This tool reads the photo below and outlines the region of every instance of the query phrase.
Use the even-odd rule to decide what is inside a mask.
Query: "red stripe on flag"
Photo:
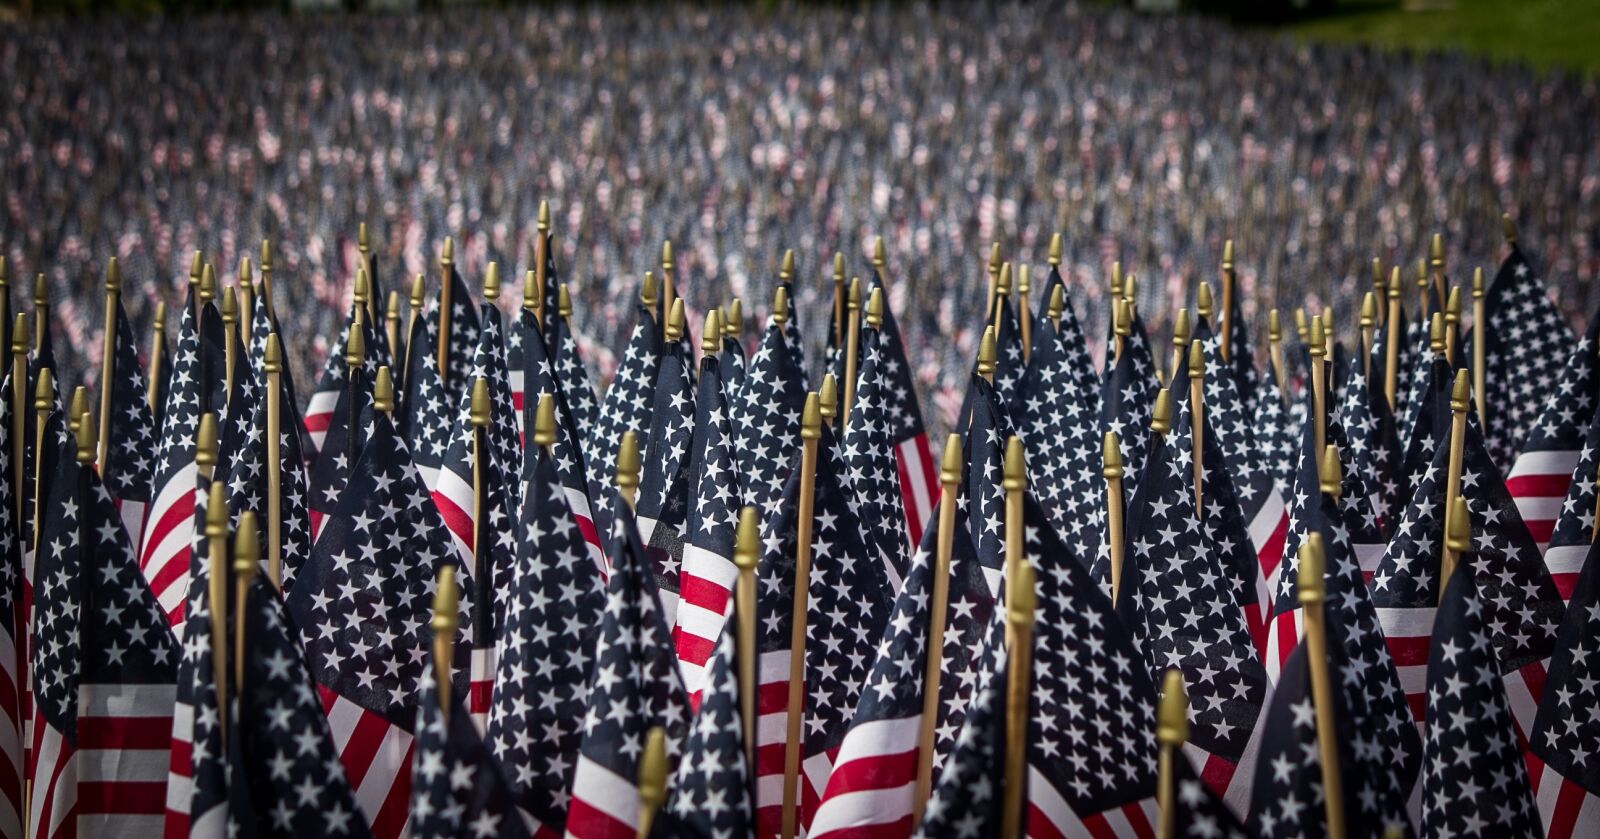
[[[589,805],[580,797],[574,796],[571,801],[566,824],[567,835],[584,839],[636,839],[638,831],[635,826],[622,823],[600,810]]]
[[[77,785],[78,809],[80,813],[126,815],[160,815],[165,814],[166,782],[98,782],[80,781]]]
[[[918,749],[914,747],[909,750],[895,753],[871,755],[835,766],[829,777],[826,792],[829,797],[859,792],[900,788],[916,780]]]

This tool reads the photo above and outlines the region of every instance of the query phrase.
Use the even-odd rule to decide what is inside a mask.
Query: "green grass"
[[[1457,49],[1499,61],[1521,61],[1540,68],[1565,68],[1589,74],[1600,72],[1600,0],[1429,0],[1411,4],[1445,8],[1410,11],[1402,0],[1342,0],[1335,10],[1323,16],[1289,25],[1287,30],[1303,38],[1337,41],[1371,43],[1382,47],[1423,50]]]

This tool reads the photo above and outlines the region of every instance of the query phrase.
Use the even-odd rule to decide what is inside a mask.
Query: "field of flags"
[[[932,439],[887,291],[903,278],[880,240],[857,277],[835,256],[829,316],[800,322],[797,255],[784,254],[774,297],[687,313],[670,242],[645,273],[619,370],[602,391],[582,354],[545,210],[527,263],[463,277],[446,238],[435,274],[404,280],[376,257],[365,226],[348,315],[316,382],[294,382],[285,356],[313,338],[279,329],[270,241],[228,277],[196,252],[185,299],[139,336],[122,308],[124,277],[115,259],[106,267],[102,364],[86,388],[56,380],[56,346],[44,293],[16,311],[2,262],[0,344],[12,350],[0,394],[0,835],[11,837],[853,837],[1600,836],[1600,454],[1600,317],[1573,335],[1507,217],[1498,271],[1453,271],[1436,235],[1415,268],[1375,263],[1357,323],[1303,310],[1272,312],[1266,337],[1247,332],[1231,240],[1211,276],[1172,301],[1172,335],[1147,333],[1130,271],[1108,264],[1109,335],[1087,335],[1061,275],[1062,236],[1044,254],[974,254],[970,272],[988,285],[979,346],[953,433]]]

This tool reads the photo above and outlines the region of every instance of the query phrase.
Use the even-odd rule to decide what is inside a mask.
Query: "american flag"
[[[1487,418],[1484,442],[1493,463],[1503,468],[1521,452],[1545,408],[1545,397],[1557,385],[1572,333],[1529,258],[1515,242],[1485,293],[1485,381]],[[1473,357],[1470,341],[1462,342],[1464,357]]]
[[[594,653],[604,602],[604,578],[592,561],[566,501],[554,459],[542,446],[528,453],[529,468],[518,531],[516,572],[500,586],[506,607],[485,740],[507,769],[522,816],[537,836],[560,835],[564,829]]]
[[[353,464],[360,455],[373,413],[373,385],[377,368],[376,360],[369,352],[366,356],[359,375],[351,377],[341,352],[338,368],[330,368],[324,375],[324,383],[335,376],[342,385],[335,399],[335,407],[328,412],[315,458],[308,475],[307,502],[310,517],[311,537],[313,544],[319,539],[326,520],[337,509],[347,485]],[[370,333],[363,324],[363,330]]]
[[[892,424],[888,412],[894,403],[888,392],[895,385],[886,375],[887,360],[883,355],[881,333],[864,324],[857,344],[861,358],[854,404],[843,437],[841,454],[846,464],[845,479],[857,514],[867,528],[868,543],[879,554],[893,589],[898,590],[905,575],[911,550],[908,535],[907,518],[899,480]]]
[[[1548,535],[1548,545],[1544,549],[1544,563],[1563,598],[1570,598],[1589,551],[1594,532],[1596,509],[1597,457],[1600,456],[1600,412],[1588,421],[1576,451],[1570,475],[1563,479],[1567,485]],[[1517,498],[1513,495],[1521,510],[1527,509],[1527,497]],[[1508,490],[1514,492],[1516,477],[1507,480]],[[1550,476],[1550,487],[1554,487],[1554,476]],[[1536,529],[1539,525],[1530,525],[1530,529]],[[1541,433],[1536,429],[1535,438]]]
[[[971,413],[964,454],[967,467],[960,497],[972,544],[993,598],[999,600],[1003,589],[1003,570],[1005,566],[1004,527],[1004,492],[1003,481],[1005,442],[1011,434],[993,387],[979,375],[973,375],[969,384]]]
[[[446,367],[440,375],[450,399],[457,400],[470,396],[472,366],[481,327],[478,308],[473,305],[472,291],[453,263],[450,268],[451,300]],[[437,354],[439,319],[434,320],[434,340],[424,347],[419,345],[415,351]],[[431,305],[436,309],[439,305],[439,299],[435,298]]]
[[[438,300],[431,300],[411,325],[403,382],[403,396],[397,405],[396,424],[412,452],[413,459],[427,487],[431,489],[437,485],[441,465],[449,446],[453,420],[452,410],[460,403],[456,390],[446,388],[440,376],[437,359]],[[518,333],[513,329],[512,342]]]
[[[1514,398],[1525,400],[1544,400],[1543,410],[1529,427],[1526,441],[1505,479],[1519,512],[1555,573],[1566,575],[1569,584],[1578,569],[1584,551],[1556,550],[1553,558],[1547,546],[1553,542],[1558,519],[1569,512],[1563,502],[1576,481],[1582,478],[1592,487],[1594,476],[1591,464],[1586,478],[1578,473],[1579,461],[1585,448],[1585,437],[1596,415],[1597,365],[1597,344],[1600,340],[1600,315],[1595,316],[1564,366],[1560,369],[1552,387]],[[1592,515],[1592,506],[1584,515]],[[1576,543],[1563,540],[1566,546]],[[1589,541],[1585,533],[1583,545]]]
[[[360,807],[377,837],[396,837],[405,832],[416,695],[420,680],[431,677],[425,661],[433,637],[429,621],[438,568],[454,564],[463,589],[461,637],[471,637],[473,588],[437,512],[387,414],[377,412],[370,435],[351,471],[348,483],[286,602],[304,637],[323,706],[331,724],[334,741]]]
[[[996,353],[992,373],[992,381],[997,403],[1002,409],[1008,425],[1015,425],[1015,415],[1020,414],[1020,392],[1026,367],[1023,360],[1022,343],[1018,321],[1009,299],[997,297],[989,320],[984,325],[986,335],[988,326],[994,327]],[[959,412],[957,427],[968,425],[973,409],[974,392],[969,388],[965,395]],[[971,369],[971,379],[978,376],[978,360],[974,358]]]
[[[669,627],[664,620],[653,576],[628,508],[623,504],[616,512],[610,555],[613,561],[595,651],[595,659],[566,825],[566,836],[582,839],[629,839],[636,836],[639,818],[638,763],[648,732],[653,726],[665,729],[668,766],[675,764],[688,723],[689,710],[672,645]]]
[[[332,425],[342,419],[337,407],[348,391],[346,353],[352,329],[357,328],[357,306],[353,304],[344,326],[325,359],[322,371],[304,412],[303,421],[307,434],[307,451],[314,458],[320,458]],[[376,344],[370,319],[362,308],[359,321],[368,357],[376,357]]]
[[[1339,403],[1331,407],[1332,413],[1331,423],[1337,423],[1343,430],[1347,445],[1340,448],[1340,456],[1349,458],[1352,473],[1363,478],[1365,493],[1377,518],[1380,530],[1393,525],[1401,487],[1398,473],[1401,466],[1401,452],[1392,414],[1388,410],[1387,401],[1356,365],[1356,360],[1346,375],[1345,395]]]
[[[599,408],[589,374],[581,356],[577,338],[568,319],[560,310],[546,308],[545,331],[550,358],[561,387],[562,394],[573,421],[578,440],[588,442],[597,428]],[[586,447],[580,452],[584,456],[586,469],[593,471],[604,462],[609,451]],[[603,455],[596,461],[595,455]]]
[[[758,507],[764,520],[770,517],[784,494],[786,481],[800,458],[800,419],[806,397],[806,379],[802,363],[802,346],[789,337],[786,326],[770,316],[760,346],[751,359],[743,389],[733,406],[731,425],[740,436],[738,455],[744,503]]]
[[[889,289],[878,279],[874,279],[864,291],[870,296],[872,289],[883,287],[882,323],[876,329],[881,381],[882,413],[894,446],[899,483],[907,531],[906,545],[919,545],[922,533],[928,526],[940,491],[937,467],[912,377],[912,369],[892,308]],[[866,329],[864,325],[858,351],[865,353]],[[858,370],[858,399],[864,367]]]
[[[643,471],[637,493],[637,526],[657,584],[665,622],[670,627],[675,627],[679,596],[679,578],[687,540],[691,482],[690,462],[696,427],[696,390],[692,353],[685,338],[664,343],[652,407],[648,449],[643,450]]]
[[[937,778],[915,834],[918,839],[987,839],[1001,836],[1006,737],[1005,692],[1007,684],[1006,651],[997,637],[986,643],[986,654],[994,658],[995,666],[974,673],[975,682],[965,719]]]
[[[503,767],[486,745],[459,695],[451,702],[448,714],[441,708],[438,690],[433,679],[424,677],[419,693],[410,808],[410,836],[414,839],[451,839],[468,836],[519,839],[532,835],[517,810],[513,791]]]
[[[1473,574],[1487,609],[1492,645],[1499,660],[1519,732],[1530,729],[1545,679],[1545,664],[1554,649],[1556,628],[1563,612],[1563,602],[1495,467],[1490,461],[1471,411],[1467,415],[1461,493],[1468,506],[1472,535],[1472,559],[1458,570]],[[1422,472],[1415,491],[1378,566],[1372,584],[1373,600],[1415,716],[1420,723],[1425,699],[1425,671],[1439,589],[1445,495],[1449,446],[1441,446],[1431,465]]]
[[[241,681],[235,696],[234,717],[229,733],[228,835],[283,839],[312,836],[361,838],[370,835],[340,758],[333,727],[341,722],[327,717],[285,603],[263,574],[250,582],[243,602],[235,606],[243,612],[246,650]]]
[[[865,541],[865,530],[847,503],[834,434],[824,426],[818,444],[812,529],[813,545],[807,588],[804,660],[800,669],[802,697],[796,806],[798,826],[807,829],[819,803],[874,658],[882,626],[893,602],[883,567]],[[761,613],[758,630],[757,811],[759,836],[778,835],[781,826],[787,737],[800,485],[799,469],[787,467],[789,479],[774,513],[763,527],[763,551],[757,574]]]
[[[1600,668],[1600,559],[1594,559],[1600,549],[1589,549],[1557,636],[1557,646],[1549,667],[1544,691],[1528,742],[1527,762],[1544,828],[1551,839],[1592,836],[1600,832],[1600,719],[1593,712],[1597,698],[1595,675]]]
[[[1377,399],[1382,400],[1386,407],[1390,407],[1386,389],[1387,351],[1389,326],[1387,322],[1376,328],[1370,356],[1370,387]],[[1409,392],[1409,373],[1414,361],[1410,356],[1413,349],[1406,339],[1398,341],[1396,370],[1397,376],[1396,401],[1403,400]],[[1404,402],[1391,407],[1391,418],[1401,445],[1405,444],[1409,431],[1409,425],[1401,422],[1404,409]],[[1399,315],[1402,335],[1407,335],[1407,330],[1412,328],[1411,323],[1406,320],[1403,311]],[[1386,307],[1386,301],[1380,297],[1377,302],[1380,307]]]
[[[1417,378],[1417,386],[1407,398],[1407,403],[1412,406],[1413,421],[1410,425],[1405,444],[1405,455],[1401,466],[1402,486],[1415,487],[1422,474],[1433,462],[1439,450],[1448,448],[1452,424],[1450,400],[1454,371],[1442,354],[1430,351],[1427,355],[1427,366]],[[1393,508],[1397,515],[1410,499],[1406,497],[1396,498]],[[1469,423],[1476,425],[1476,416],[1469,416]]]
[[[1331,659],[1336,656],[1345,679],[1338,693],[1346,711],[1351,735],[1362,738],[1356,753],[1365,768],[1359,776],[1363,787],[1346,786],[1347,794],[1360,797],[1360,810],[1369,817],[1402,820],[1422,751],[1416,726],[1405,724],[1414,717],[1406,698],[1403,651],[1387,644],[1366,578],[1371,557],[1382,555],[1383,545],[1371,508],[1362,493],[1363,481],[1342,459],[1339,497],[1322,493],[1310,424],[1303,431],[1300,467],[1294,491],[1286,558],[1278,584],[1266,659],[1268,672],[1282,686],[1291,656],[1300,644],[1304,617],[1299,600],[1299,549],[1311,533],[1320,534],[1325,553],[1325,601],[1323,605]],[[1343,455],[1341,426],[1329,423],[1328,440]]]
[[[285,592],[291,589],[296,575],[311,552],[310,510],[307,504],[308,481],[300,448],[300,434],[289,413],[290,381],[282,379],[280,403],[280,531],[282,587]],[[247,399],[251,410],[229,429],[231,455],[227,464],[226,482],[230,517],[235,526],[242,511],[266,511],[268,497],[266,400],[264,396]],[[270,523],[263,514],[258,520],[263,545],[267,545],[266,530]],[[259,387],[264,390],[269,385],[263,372]],[[263,567],[267,559],[263,554]]]
[[[1148,427],[1158,388],[1150,346],[1141,320],[1135,312],[1131,334],[1124,337],[1124,346],[1120,359],[1114,359],[1110,348],[1114,346],[1115,334],[1107,342],[1106,369],[1102,379],[1100,403],[1101,409],[1100,424],[1101,432],[1116,432],[1121,443],[1125,472],[1123,481],[1125,493],[1131,498],[1137,488],[1146,452]]]
[[[32,681],[34,700],[30,761],[31,807],[29,822],[39,837],[73,837],[79,835],[156,836],[162,831],[167,761],[179,650],[162,609],[144,580],[112,500],[91,467],[76,463],[69,443],[58,437],[57,460],[41,525],[41,545],[35,569]]]
[[[557,434],[552,450],[568,505],[596,566],[604,573],[608,566],[601,536],[602,516],[609,515],[609,508],[596,501],[605,497],[595,476],[586,474],[582,452],[584,442],[579,439],[553,368],[546,354],[546,345],[539,327],[531,312],[524,310],[513,330],[513,342],[520,342],[523,368],[527,373],[527,400],[522,411],[525,425],[530,426],[539,401],[546,394],[554,399]],[[524,458],[524,470],[532,458]]]
[[[1286,658],[1264,722],[1264,734],[1254,782],[1249,822],[1259,837],[1303,838],[1328,836],[1322,765],[1306,647],[1302,642]],[[1372,780],[1362,776],[1364,766],[1357,762],[1354,728],[1343,693],[1335,691],[1332,696],[1346,836],[1379,836],[1389,824],[1404,828],[1403,818],[1387,823],[1364,813],[1360,791]],[[1337,686],[1343,676],[1340,657],[1332,655],[1326,665],[1329,681]]]
[[[1428,836],[1473,835],[1538,836],[1541,827],[1496,655],[1491,646],[1488,618],[1471,573],[1455,573],[1447,584],[1436,615],[1427,671],[1427,705],[1422,784],[1421,834]],[[1462,570],[1475,564],[1466,554]]]
[[[661,834],[698,839],[717,839],[752,836],[755,830],[755,809],[752,795],[751,772],[747,762],[736,669],[734,635],[731,631],[723,633],[706,667],[700,706],[684,740],[682,755],[665,804],[657,818],[655,830]]]
[[[102,480],[118,506],[124,528],[132,544],[139,544],[154,477],[156,439],[154,418],[148,399],[144,371],[139,362],[137,340],[119,297],[116,312],[116,331],[111,382],[110,415],[103,419],[107,434],[105,462],[99,465]]]
[[[729,421],[722,369],[717,358],[702,359],[695,406],[696,412],[686,480],[691,487],[686,522],[687,537],[678,582],[680,597],[673,626],[674,643],[692,707],[698,708],[708,662],[728,620],[737,570],[732,561],[740,503],[733,434]]]
[[[18,666],[24,661],[28,627],[24,598],[21,545],[14,513],[16,496],[12,486],[11,405],[12,378],[7,372],[0,381],[0,429],[0,834],[21,836],[25,777],[23,738],[25,714],[24,696],[29,675]]]
[[[195,491],[199,475],[195,463],[197,429],[201,413],[202,369],[200,362],[200,337],[195,327],[192,305],[184,305],[176,349],[171,358],[172,388],[168,390],[160,444],[156,451],[157,465],[151,503],[142,534],[139,563],[154,595],[181,638],[185,601],[188,594],[191,551],[195,538]]]
[[[1104,537],[1106,488],[1100,457],[1103,435],[1100,425],[1100,383],[1076,316],[1070,304],[1063,306],[1059,329],[1043,316],[1037,320],[1032,351],[1017,397],[1016,430],[1023,439],[1040,500],[1058,533],[1078,557],[1094,558]],[[1045,291],[1061,282],[1058,272],[1053,269]]]
[[[593,459],[598,463],[605,463],[619,447],[624,432],[633,431],[637,435],[641,453],[648,450],[648,437],[654,389],[660,362],[660,327],[652,313],[643,305],[635,306],[637,321],[626,348],[622,362],[605,393],[593,427]],[[513,383],[525,365],[525,360],[514,357],[512,365]],[[605,497],[600,490],[601,482],[597,475],[593,477],[591,496],[597,499]]]
[[[1178,667],[1190,689],[1190,737],[1185,749],[1202,767],[1201,774],[1210,789],[1241,813],[1245,811],[1259,740],[1259,722],[1269,695],[1269,681],[1258,652],[1248,611],[1256,607],[1259,567],[1239,525],[1235,505],[1231,529],[1225,524],[1232,501],[1230,484],[1224,494],[1204,492],[1205,515],[1195,510],[1191,415],[1188,403],[1179,403],[1169,432],[1155,445],[1146,462],[1145,480],[1130,507],[1118,613],[1143,653],[1151,677]],[[1228,484],[1221,469],[1208,468],[1205,490]],[[1221,455],[1208,444],[1206,455]]]
[[[1187,756],[1178,754],[1173,761],[1174,796],[1172,800],[1174,836],[1186,839],[1245,839],[1249,835],[1239,817],[1224,801],[1213,794],[1191,765]]]
[[[1257,395],[1252,407],[1253,434],[1261,466],[1267,470],[1280,496],[1285,497],[1292,488],[1297,468],[1301,429],[1288,405],[1287,396],[1279,389],[1275,375],[1265,375],[1258,382]]]
[[[1037,572],[1037,609],[1035,615],[1032,709],[1028,735],[1027,830],[1029,836],[1153,836],[1158,818],[1156,796],[1155,694],[1145,659],[1080,559],[1072,555],[1050,526],[1042,510],[1031,495],[1024,499],[1024,558]]]
[[[1435,353],[1431,349],[1431,317],[1437,307],[1435,296],[1430,289],[1427,295],[1428,305],[1415,319],[1405,320],[1404,341],[1398,363],[1396,397],[1401,402],[1396,406],[1396,419],[1399,427],[1405,434],[1415,424],[1417,410],[1423,406],[1412,398],[1426,383]]]
[[[177,665],[175,703],[172,710],[171,748],[167,782],[164,835],[170,839],[223,837],[227,826],[227,791],[223,729],[228,714],[218,694],[218,674],[214,668],[212,620],[214,614],[225,617],[231,612],[225,602],[215,613],[210,598],[209,538],[205,527],[211,502],[225,500],[219,484],[217,497],[211,498],[212,482],[200,477],[196,491],[196,539],[192,553],[182,655]],[[221,643],[227,644],[230,633],[224,631]]]
[[[849,727],[839,747],[823,798],[807,834],[811,836],[908,836],[915,826],[912,817],[920,752],[933,595],[938,526],[925,530],[923,543],[912,559],[886,624]],[[994,653],[987,643],[996,627],[995,604],[970,541],[959,520],[954,533],[939,671],[941,675],[935,720],[932,767],[942,766],[955,748],[979,674],[994,669]]]
[[[726,333],[722,340],[721,352],[717,355],[727,398],[731,401],[743,387],[748,361],[744,345],[740,339]],[[915,405],[915,400],[911,404]]]

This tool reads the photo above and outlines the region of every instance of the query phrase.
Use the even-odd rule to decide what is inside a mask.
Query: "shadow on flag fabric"
[[[685,338],[664,344],[654,395],[648,448],[643,450],[643,471],[637,491],[636,523],[655,579],[666,625],[675,627],[680,593],[680,578],[688,532],[688,516],[692,479],[690,468],[695,433],[696,391],[692,353]]]
[[[1004,645],[993,639],[986,646],[993,651],[994,666],[974,673],[975,683],[967,714],[925,806],[922,821],[913,835],[920,839],[1001,839],[1002,823],[1003,780],[1005,776],[1007,675]]]
[[[102,480],[118,507],[122,523],[132,545],[139,545],[153,484],[157,442],[154,417],[149,402],[144,370],[140,363],[137,341],[119,296],[115,314],[116,330],[108,418],[94,417],[105,428],[107,437],[105,462],[100,465]]]
[[[1125,337],[1121,358],[1116,360],[1111,352],[1107,352],[1105,373],[1102,379],[1100,405],[1100,428],[1102,436],[1106,432],[1116,432],[1121,442],[1125,470],[1124,491],[1131,499],[1138,486],[1146,453],[1151,415],[1158,389],[1153,358],[1142,320],[1135,311],[1132,333]],[[1108,337],[1107,347],[1114,347],[1115,335]]]
[[[682,755],[666,801],[653,826],[652,836],[712,839],[754,836],[755,820],[751,767],[747,763],[743,725],[736,673],[734,633],[731,629],[723,633],[706,667],[699,709],[690,725],[682,750]]]
[[[894,385],[888,377],[880,330],[864,325],[857,344],[861,356],[855,400],[843,436],[841,454],[846,464],[844,475],[858,516],[867,528],[868,542],[879,554],[893,589],[898,590],[906,572],[911,550],[908,538],[907,516],[900,484],[890,411],[895,409],[889,391]]]
[[[1592,711],[1600,699],[1596,675],[1600,668],[1600,558],[1600,543],[1589,549],[1557,636],[1557,648],[1551,660],[1544,691],[1529,739],[1527,762],[1541,819],[1547,836],[1556,839],[1591,836],[1600,833],[1600,717]]]
[[[453,839],[466,836],[517,839],[532,836],[515,805],[513,793],[502,766],[486,746],[460,695],[453,698],[448,714],[442,710],[435,680],[425,675],[419,691],[410,821],[412,839]]]
[[[1545,406],[1543,397],[1554,389],[1573,334],[1551,297],[1545,284],[1519,244],[1514,243],[1485,293],[1485,383],[1487,400],[1486,447],[1493,463],[1504,470],[1524,447]],[[1470,331],[1462,345],[1465,358],[1474,358]]]
[[[635,307],[637,321],[624,352],[624,357],[602,399],[593,428],[590,459],[598,466],[611,463],[626,431],[636,432],[641,453],[647,451],[649,445],[650,413],[660,360],[661,329],[649,310],[640,305]],[[606,496],[598,490],[603,482],[596,476],[591,486],[591,496],[597,500]],[[511,372],[515,381],[520,368],[514,359]],[[609,469],[596,469],[590,474],[609,474]],[[524,376],[530,375],[524,362],[520,370]]]
[[[731,426],[740,437],[738,453],[744,503],[758,507],[764,521],[775,513],[787,480],[800,460],[800,420],[806,397],[806,379],[801,358],[801,344],[789,337],[789,323],[780,323],[770,315],[760,346],[750,361],[743,390],[734,404]]]

